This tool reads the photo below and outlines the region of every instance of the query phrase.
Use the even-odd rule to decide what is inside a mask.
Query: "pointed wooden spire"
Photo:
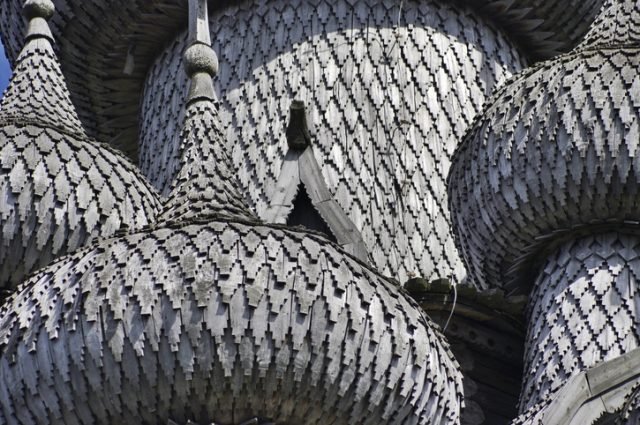
[[[602,8],[596,20],[589,31],[579,49],[585,49],[612,46],[621,47],[640,46],[640,0],[608,0]]]
[[[161,223],[208,218],[226,218],[257,221],[256,218],[244,202],[227,150],[225,138],[219,126],[219,116],[212,78],[217,73],[218,65],[217,57],[210,44],[207,4],[207,0],[190,0],[189,46],[184,55],[185,69],[191,81],[191,86],[187,101],[186,115],[181,137],[182,167],[173,184],[173,188],[160,219]]]
[[[0,124],[13,122],[30,123],[42,127],[50,127],[82,137],[86,135],[73,104],[57,57],[53,49],[53,38],[47,21],[56,10],[51,0],[27,0],[24,6],[24,14],[29,21],[25,44],[16,62],[13,76],[0,105]]]

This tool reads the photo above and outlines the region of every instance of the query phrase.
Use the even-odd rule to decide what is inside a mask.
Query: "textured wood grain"
[[[329,424],[458,424],[461,392],[460,374],[445,342],[416,304],[397,287],[335,249],[322,237],[269,227],[227,223],[209,223],[162,229],[108,240],[67,257],[36,275],[0,310],[0,410],[3,423],[103,423],[187,421],[235,423],[258,416],[280,423]]]
[[[269,196],[268,207],[264,213],[265,221],[271,223],[285,224],[290,223],[290,217],[294,210],[294,203],[301,190],[308,194],[310,203],[307,207],[317,212],[339,245],[349,253],[366,262],[370,261],[369,256],[361,234],[345,212],[333,198],[325,182],[320,168],[315,158],[315,154],[312,146],[308,146],[301,151],[292,149],[287,152],[276,186],[271,191]]]
[[[394,30],[398,11],[377,0],[359,0],[352,4],[342,0],[336,3],[287,1],[242,3],[212,15],[212,42],[220,60],[220,74],[216,80],[222,126],[248,203],[262,219],[266,218],[271,188],[276,187],[289,148],[286,135],[292,101],[301,100],[307,105],[313,149],[332,197],[358,229],[377,269],[404,281],[409,273],[420,274],[428,279],[449,278],[460,282],[465,273],[451,238],[444,180],[449,168],[449,158],[462,135],[492,89],[522,64],[513,46],[493,28],[484,24],[468,10],[429,1],[405,4],[400,27]],[[149,72],[142,112],[140,157],[142,171],[165,193],[178,167],[179,130],[173,124],[181,119],[187,87],[186,77],[180,70],[185,37],[180,35],[159,58]]]
[[[602,11],[601,11],[585,39],[580,45],[579,49],[584,49],[602,47],[616,48],[627,44],[636,45],[640,37],[640,17],[637,12],[638,2],[630,1],[624,1],[618,2],[606,1]]]
[[[16,64],[13,77],[0,106],[0,289],[11,290],[31,272],[48,264],[54,259],[85,245],[94,238],[112,236],[120,229],[139,229],[148,224],[155,218],[159,205],[156,192],[126,158],[111,148],[88,139],[81,125],[72,103],[56,57],[46,33],[46,23],[41,19],[42,34],[30,34]]]
[[[640,384],[637,384],[633,391],[628,399],[627,403],[623,409],[618,413],[617,418],[615,425],[632,425],[640,423]]]
[[[640,169],[637,159],[640,106],[637,89],[640,47],[636,22],[640,22],[640,4],[635,0],[610,0],[582,45],[572,53],[538,65],[518,75],[495,95],[486,111],[480,116],[455,155],[449,181],[449,190],[454,227],[467,267],[480,287],[496,286],[526,292],[533,282],[525,358],[525,377],[520,402],[521,416],[514,424],[568,423],[568,411],[577,407],[568,402],[552,415],[557,419],[551,420],[544,414],[578,374],[594,366],[617,359],[639,346],[637,279],[640,275],[638,225]],[[591,423],[600,417],[604,400],[594,399],[592,406],[587,404],[570,423]],[[597,381],[586,379],[582,386],[597,393]]]
[[[623,355],[608,361],[603,362],[570,378],[563,387],[556,391],[545,395],[542,401],[513,421],[513,425],[538,425],[555,424],[578,425],[589,423],[595,425],[611,425],[634,424],[637,419],[637,397],[640,386],[640,349],[635,349]]]
[[[227,152],[227,144],[219,128],[218,111],[213,101],[199,101],[188,106],[181,136],[181,162],[183,166],[172,184],[173,188],[158,219],[158,223],[177,222],[207,217],[224,215],[229,218],[257,220],[245,203]]]
[[[442,335],[404,291],[322,237],[305,231],[260,225],[245,204],[234,181],[213,93],[214,54],[204,43],[194,43],[185,53],[191,84],[180,142],[180,170],[157,223],[145,230],[95,242],[34,275],[0,310],[0,422],[9,424],[210,423],[246,424],[293,423],[318,424],[458,424],[463,403],[460,370]],[[204,10],[205,0],[190,1],[191,11]]]
[[[135,157],[137,153],[138,110],[145,73],[161,46],[186,25],[186,0],[155,0],[151,1],[131,0],[55,0],[59,13],[54,20],[54,33],[61,38],[61,51],[66,75],[70,77],[74,103],[79,107],[82,120],[90,135],[106,141]],[[519,41],[523,51],[545,58],[555,55],[559,50],[565,51],[579,41],[603,0],[461,0],[457,2],[465,8],[472,7],[474,15],[481,14],[487,22],[499,23],[505,33]],[[23,25],[20,15],[21,0],[7,0],[0,11],[0,29],[4,44],[12,60],[16,57],[21,45]],[[416,2],[392,1],[385,4],[379,11],[383,14],[389,12],[395,23],[398,15],[407,22],[402,11],[415,7]],[[322,7],[331,8],[333,2],[325,2]],[[224,8],[230,5],[223,1],[219,7]],[[446,7],[451,2],[439,0]],[[265,0],[263,4],[268,7],[269,2]]]
[[[457,152],[449,179],[450,206],[459,246],[464,253],[465,263],[476,284],[486,287],[492,285],[526,289],[533,276],[526,272],[527,260],[555,239],[590,226],[637,226],[640,207],[640,157],[637,153],[640,136],[639,84],[640,52],[637,39],[633,45],[622,40],[617,48],[586,48],[536,66],[521,73],[495,95],[486,111],[480,116]],[[613,2],[618,5],[633,5],[635,17],[639,6],[635,2]],[[590,37],[596,39],[601,27],[595,27]]]
[[[640,301],[637,283],[640,278],[640,241],[638,237],[611,233],[587,237],[569,242],[548,258],[533,292],[525,357],[525,379],[521,401],[521,411],[527,410],[562,385],[571,377],[602,362],[616,358],[640,345],[640,318],[636,307]]]

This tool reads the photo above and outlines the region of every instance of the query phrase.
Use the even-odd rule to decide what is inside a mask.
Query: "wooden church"
[[[0,34],[13,68],[12,79],[0,102],[0,424],[130,425],[640,425],[640,0],[75,0],[1,0]]]

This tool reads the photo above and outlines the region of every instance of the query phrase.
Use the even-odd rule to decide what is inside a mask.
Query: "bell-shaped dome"
[[[51,34],[46,20],[54,10],[49,0],[28,0],[24,8],[30,21],[26,44],[17,60],[14,75],[2,100],[0,110],[0,289],[11,289],[31,272],[50,263],[54,258],[75,250],[93,238],[110,236],[122,228],[138,229],[146,225],[154,218],[159,206],[156,193],[128,160],[111,148],[88,139],[78,119],[52,46]]]
[[[635,1],[612,1],[604,8],[604,15],[623,19],[619,22],[601,18],[586,39],[585,44],[575,51],[522,72],[495,94],[487,109],[476,121],[456,153],[448,182],[453,225],[469,271],[481,287],[507,286],[513,289],[518,282],[529,283],[526,267],[533,254],[542,248],[551,249],[568,234],[576,235],[584,228],[619,229],[627,224],[637,224],[640,207],[640,119],[640,51],[637,38],[629,38],[629,34],[638,34],[636,21],[640,4]],[[608,31],[616,28],[626,28],[622,31]]]
[[[104,241],[64,258],[32,277],[0,310],[0,417],[28,422],[45,418],[70,423],[206,423],[239,424],[251,419],[282,424],[459,424],[462,390],[460,371],[443,337],[404,291],[323,237],[303,230],[261,225],[245,205],[235,183],[219,128],[211,78],[216,58],[205,48],[209,41],[194,37],[186,56],[192,82],[183,133],[183,167],[156,227]],[[202,24],[207,2],[192,1],[192,35]]]
[[[63,419],[68,423],[165,423],[169,419],[185,422],[239,424],[256,416],[281,424],[458,424],[462,393],[460,370],[441,334],[402,289],[351,258],[322,237],[299,231],[237,223],[213,222],[204,224],[181,225],[109,240],[65,258],[34,276],[0,311],[0,355],[0,415],[3,423],[17,417],[28,423],[38,418]]]

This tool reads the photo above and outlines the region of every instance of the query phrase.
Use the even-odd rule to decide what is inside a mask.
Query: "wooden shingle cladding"
[[[525,70],[494,95],[486,109],[475,123],[455,155],[448,185],[454,225],[469,273],[479,286],[496,285],[512,291],[527,291],[536,275],[527,272],[533,263],[541,261],[539,253],[553,251],[553,245],[579,235],[627,226],[632,233],[637,228],[640,205],[640,157],[637,153],[640,137],[640,90],[640,49],[638,45],[623,45],[618,48],[581,49]]]
[[[138,230],[153,221],[159,208],[158,195],[134,165],[120,153],[87,137],[73,106],[60,67],[52,48],[49,31],[43,17],[36,17],[27,41],[18,58],[12,79],[0,105],[0,289],[5,291],[13,289],[34,271],[51,263],[54,259],[88,244],[93,239],[112,236],[120,229]]]
[[[0,422],[28,424],[51,423],[224,423],[365,424],[398,423],[432,425],[457,425],[463,405],[460,369],[440,331],[397,283],[381,275],[322,236],[300,229],[261,225],[246,206],[234,181],[219,120],[212,80],[218,66],[205,37],[193,37],[184,57],[191,83],[180,141],[180,169],[158,220],[142,229],[131,229],[94,242],[36,272],[0,307]],[[39,149],[67,153],[56,178],[83,179],[86,168],[90,185],[103,176],[90,173],[106,161],[98,154],[91,155],[92,144],[76,134],[69,143],[52,136],[44,123],[33,141],[8,125],[0,128],[6,145],[19,147],[34,141],[36,146],[23,155],[25,163],[36,157]],[[206,0],[189,2],[192,20],[207,29]],[[50,92],[34,78],[32,94],[35,100]],[[38,70],[55,68],[54,77],[61,77],[54,59],[50,64],[33,61]],[[25,179],[40,177],[10,173],[8,179],[13,186]],[[72,111],[68,99],[57,99],[53,106]],[[128,169],[125,164],[117,164],[111,172],[117,178]],[[1,161],[22,159],[8,150],[2,154]],[[91,190],[81,190],[79,202],[90,202]],[[25,206],[39,206],[39,196],[26,198]],[[20,114],[12,93],[9,111]],[[39,43],[43,37],[29,36],[28,46]],[[46,0],[35,0],[43,11],[50,5]],[[132,183],[123,189],[133,193],[137,187]],[[132,212],[141,214],[144,206],[136,205]],[[72,130],[77,121],[70,118],[67,127]],[[66,186],[54,185],[60,196]],[[53,55],[47,39],[45,53]],[[21,71],[14,81],[26,78]]]
[[[492,26],[487,26],[468,9],[426,1],[405,3],[398,28],[398,9],[377,0],[339,1],[331,3],[294,1],[246,2],[212,14],[212,42],[221,64],[220,74],[214,81],[220,102],[221,121],[248,204],[264,219],[289,149],[287,134],[290,107],[295,99],[305,102],[314,154],[331,196],[360,233],[376,269],[403,282],[413,273],[429,279],[449,278],[457,282],[464,278],[464,270],[455,249],[449,227],[445,183],[450,157],[456,145],[494,87],[524,65],[515,47]],[[140,167],[161,192],[166,190],[178,167],[179,131],[171,124],[181,120],[188,83],[180,68],[186,34],[181,35],[160,55],[150,69],[141,108]]]
[[[227,151],[227,144],[218,122],[219,113],[214,101],[207,100],[194,100],[187,108],[182,130],[180,134],[180,160],[181,168],[172,184],[172,189],[158,217],[157,224],[178,222],[211,217],[224,217],[249,221],[259,221],[246,205]]]
[[[522,72],[497,92],[471,129],[454,156],[449,182],[453,227],[472,280],[480,287],[497,287],[512,293],[527,293],[533,284],[528,320],[524,382],[520,403],[524,423],[566,423],[562,411],[576,406],[564,406],[549,419],[546,415],[547,404],[554,402],[581,372],[605,362],[620,358],[640,345],[637,280],[640,275],[639,262],[640,164],[637,153],[640,139],[640,99],[638,94],[640,61],[640,3],[635,0],[610,0],[587,37],[587,41],[572,52]],[[592,423],[604,412],[587,409],[574,423]]]
[[[416,304],[396,284],[376,274],[320,236],[293,230],[228,222],[213,222],[176,225],[103,241],[63,259],[34,276],[0,310],[0,348],[2,352],[0,390],[0,417],[5,424],[15,417],[27,425],[46,418],[97,423],[166,423],[167,419],[182,421],[237,423],[258,416],[279,423],[320,424],[380,424],[384,423],[457,424],[462,403],[462,386],[458,366],[441,334]]]
[[[640,17],[636,11],[638,6],[635,2],[625,1],[620,4],[616,4],[608,1],[603,8],[585,38],[578,47],[579,50],[597,48],[614,48],[621,47],[625,45],[637,45],[640,38]]]
[[[144,76],[148,67],[162,45],[173,38],[174,34],[186,26],[186,0],[122,0],[96,1],[54,0],[59,13],[53,20],[54,33],[60,39],[60,51],[65,73],[70,78],[73,101],[80,109],[81,118],[90,135],[109,142],[135,158],[137,150],[137,114]],[[544,58],[568,49],[580,40],[603,0],[518,0],[514,1],[494,0],[460,0],[460,5],[468,4],[489,20],[495,20],[523,46],[522,51]],[[20,12],[23,0],[7,0],[0,11],[0,30],[5,48],[12,61],[17,56],[24,27]],[[402,1],[386,1],[384,7],[397,16]],[[220,2],[219,8],[233,7],[243,2]],[[332,7],[332,2],[325,2],[326,7]]]
[[[317,163],[312,146],[300,151],[289,151],[286,156],[283,167],[269,201],[269,205],[264,214],[264,220],[269,223],[286,224],[290,223],[290,215],[298,213],[293,206],[303,190],[308,196],[308,204],[301,207],[315,211],[326,225],[330,234],[343,249],[367,263],[369,256],[368,252],[360,233],[346,213],[333,198],[323,178],[321,169]]]
[[[640,391],[640,349],[635,349],[627,353],[611,360],[603,362],[572,377],[562,388],[545,396],[543,401],[514,420],[511,425],[544,425],[553,424],[582,425],[586,423],[594,425],[637,425],[639,417],[638,395]]]
[[[532,293],[525,358],[525,377],[521,399],[521,412],[528,410],[564,385],[573,376],[596,365],[619,357],[640,346],[640,313],[637,309],[640,299],[636,282],[640,275],[640,237],[611,232],[581,238],[568,242],[548,257]]]

